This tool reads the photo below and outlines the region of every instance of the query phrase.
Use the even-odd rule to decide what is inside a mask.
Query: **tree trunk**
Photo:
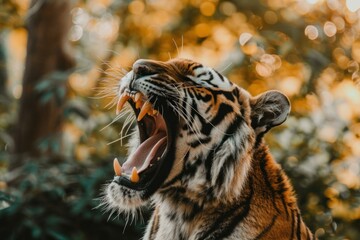
[[[62,88],[66,91],[66,79],[60,82],[54,78],[48,77],[57,73],[67,79],[66,75],[61,73],[70,69],[75,65],[73,59],[68,52],[69,46],[67,37],[69,29],[71,26],[70,1],[64,0],[32,0],[29,11],[27,24],[28,30],[27,54],[23,79],[23,91],[20,101],[17,127],[15,132],[15,159],[12,161],[11,168],[20,165],[22,161],[20,156],[38,156],[45,152],[39,145],[46,139],[59,140],[63,119],[63,107],[66,94],[62,94],[62,98],[56,98],[56,94],[51,94]],[[56,151],[50,147],[46,147],[45,154],[56,154]],[[44,87],[44,81],[48,81],[48,87],[39,88],[41,83]],[[48,94],[47,100],[44,100],[44,93]]]
[[[4,37],[5,33],[0,31],[0,100],[2,100],[1,98],[8,94],[6,94],[6,90],[7,74],[6,63],[5,44],[5,35]]]

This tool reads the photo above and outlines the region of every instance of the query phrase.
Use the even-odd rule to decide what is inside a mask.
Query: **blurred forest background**
[[[109,213],[97,208],[102,185],[113,178],[112,161],[114,157],[124,158],[125,150],[119,140],[123,119],[106,126],[116,117],[112,104],[116,83],[137,58],[165,60],[179,56],[192,59],[213,67],[255,95],[270,89],[282,90],[291,100],[292,112],[285,124],[271,131],[266,138],[272,152],[290,177],[297,193],[299,203],[305,222],[320,239],[360,239],[360,76],[359,72],[360,54],[360,0],[179,0],[175,1],[165,0],[0,0],[0,239],[140,239],[150,210],[144,208],[144,222],[127,222],[122,215],[108,219]]]

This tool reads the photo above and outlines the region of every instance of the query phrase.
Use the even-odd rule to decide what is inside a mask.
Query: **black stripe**
[[[147,81],[146,82],[151,84],[161,89],[157,89],[160,90],[164,91],[163,90],[165,89],[170,92],[172,93],[176,92],[174,87],[172,87],[164,82],[163,82],[164,80],[160,78],[152,77],[151,79],[147,79]]]
[[[198,203],[187,197],[183,194],[186,192],[186,188],[182,187],[172,187],[170,188],[165,190],[161,190],[160,193],[166,195],[168,200],[170,198],[172,200],[174,205],[177,206],[185,205],[186,207],[192,209],[189,211],[185,211],[180,213],[183,220],[188,222],[193,220],[195,216],[203,211],[203,207],[198,204]],[[174,214],[174,217],[173,215],[169,216],[168,220],[174,220],[178,214]]]
[[[295,227],[294,211],[291,211],[291,234],[289,240],[293,240],[294,234],[294,229],[295,231],[294,227]]]
[[[237,204],[222,214],[215,221],[209,228],[208,230],[201,233],[197,239],[199,240],[222,239],[227,237],[232,234],[237,225],[245,219],[249,212],[250,208],[251,201],[253,196],[252,179],[253,178],[249,178],[250,184],[249,182],[250,193],[246,196],[245,201],[241,201]]]
[[[155,209],[153,215],[153,222],[151,228],[149,239],[151,240],[155,239],[157,231],[158,231],[159,227],[159,220],[158,209]]]
[[[288,190],[286,186],[285,188],[285,182],[283,178],[282,171],[282,169],[279,169],[277,172],[277,181],[279,189],[278,189],[277,193],[281,196],[281,200],[285,211],[286,213],[286,217],[288,220],[289,216],[288,209],[286,204],[284,195],[282,194]]]
[[[214,199],[218,199],[218,195],[215,195],[214,191],[212,186],[208,187],[205,191],[205,202],[215,201],[214,200]]]
[[[209,135],[214,126],[217,126],[229,113],[233,112],[233,110],[232,106],[229,105],[224,103],[221,103],[219,107],[218,111],[216,115],[210,122],[211,123],[205,123],[202,127],[201,132],[205,135]]]
[[[235,100],[233,91],[227,91],[219,90],[215,90],[210,88],[206,88],[206,90],[210,91],[214,97],[215,99],[215,96],[221,95],[225,96],[226,99],[232,102],[236,101]]]
[[[214,79],[214,76],[209,70],[208,75],[209,73],[209,78],[207,79],[202,79],[202,81],[206,81],[206,82],[210,81]]]
[[[214,155],[216,150],[210,150],[210,151],[207,157],[204,162],[205,162],[206,175],[206,179],[209,183],[210,182],[212,177],[211,176],[211,170],[213,162]]]
[[[188,77],[181,74],[177,76],[182,80],[184,81],[182,82],[186,82],[190,84],[194,84],[194,81]]]
[[[193,71],[199,68],[203,67],[204,66],[200,64],[192,68]]]
[[[213,74],[210,72],[209,71],[210,76],[208,79],[204,79],[200,80],[210,85],[215,88],[219,88],[219,86],[211,82],[214,78]]]
[[[220,171],[216,179],[215,186],[218,188],[216,189],[221,189],[221,186],[224,182],[225,174],[227,173],[228,169],[229,168],[223,167],[220,170]]]
[[[179,181],[185,181],[184,179],[185,177],[190,178],[194,176],[197,170],[197,169],[203,162],[202,156],[200,156],[194,161],[189,162],[188,160],[190,151],[188,151],[185,156],[184,158],[182,170],[180,173],[164,184],[161,188],[162,191],[165,192],[168,190],[167,188],[174,184],[175,182]],[[185,185],[185,183],[184,182],[181,184]]]
[[[300,240],[301,240],[301,218],[299,213],[297,210],[297,239]]]
[[[179,196],[183,195],[186,191],[187,190],[183,187],[177,186],[173,186],[167,189],[164,189],[160,190],[160,193],[168,195],[171,199],[172,198],[175,196]],[[184,199],[187,197],[184,197],[182,196],[183,200]],[[188,199],[189,201],[191,200],[187,198]],[[183,201],[187,202],[186,200]],[[179,199],[180,198],[176,199],[179,200]]]
[[[171,212],[166,214],[165,216],[167,219],[167,220],[172,222],[173,221],[177,220],[177,212],[175,211],[171,211]]]
[[[214,70],[217,75],[218,75],[222,82],[226,81],[224,80],[224,76],[219,73],[218,71]]]
[[[205,144],[210,142],[211,141],[211,137],[205,137],[207,138],[198,139],[194,141],[189,144],[192,148],[195,148],[202,144]]]
[[[218,95],[220,94],[216,93],[214,95],[214,91],[210,90],[212,89],[206,89],[208,90],[212,93],[214,102],[214,105],[216,105],[218,100]]]
[[[273,205],[275,209],[279,214],[280,212],[277,206],[276,207],[275,197],[276,199],[275,192],[275,191],[271,184],[270,180],[269,179],[268,174],[266,170],[267,159],[266,156],[267,156],[265,152],[263,152],[261,157],[260,164],[260,168],[263,175],[263,179],[264,179],[266,185],[270,191]]]
[[[197,105],[195,101],[192,101],[190,113],[191,119],[195,120],[195,116],[199,116],[199,120],[202,122],[204,121],[203,117],[200,115],[198,110]]]
[[[276,219],[278,216],[279,215],[274,215],[271,222],[267,225],[257,237],[254,238],[257,239],[261,239],[271,228],[274,224]]]
[[[185,91],[185,96],[183,100],[182,101],[182,107],[181,105],[182,109],[182,112],[187,115],[187,104],[188,96],[187,98],[188,93],[189,92]],[[184,130],[186,130],[185,128]]]
[[[194,161],[196,162],[191,161],[186,163],[183,171],[185,172],[182,174],[188,178],[189,178],[193,177],[196,173],[197,169],[203,162],[202,157],[200,156]]]
[[[196,77],[199,78],[202,76],[206,75],[207,73],[208,72],[204,72],[202,73],[197,75]]]
[[[179,239],[180,240],[187,240],[187,237],[184,236],[183,233],[180,232]]]
[[[235,99],[233,94],[234,93],[225,91],[221,93],[226,97],[226,99],[232,102],[234,102]]]
[[[235,89],[234,87],[233,94],[238,100],[240,94],[239,91],[240,90],[236,87]]]
[[[244,120],[241,115],[236,115],[233,121],[227,129],[225,133],[225,135],[223,139],[222,140],[221,144],[223,144],[229,137],[233,137],[235,133],[240,127]]]
[[[215,88],[219,88],[219,86],[211,82],[210,79],[203,79],[205,80],[200,80],[203,82],[210,85],[211,87]]]
[[[192,66],[197,64],[199,63],[194,62],[190,62],[188,66],[188,68],[192,68]]]
[[[184,159],[183,164],[183,168],[181,172],[170,180],[164,184],[163,184],[162,188],[165,188],[173,184],[177,181],[181,179],[181,177],[183,174],[185,169],[185,165],[187,162],[189,158],[190,152],[191,151],[188,151],[185,156]]]
[[[192,92],[195,90],[191,89],[187,89],[187,91],[186,91],[192,100],[194,98],[194,94]]]
[[[213,105],[211,103],[206,110],[205,113],[206,114],[210,111]]]
[[[232,170],[229,169],[232,169],[236,160],[236,156],[230,153],[227,157],[223,164],[217,177],[216,182],[215,184],[217,188],[221,188],[224,182],[225,177],[228,172]]]
[[[192,207],[190,212],[184,212],[183,219],[184,221],[188,222],[193,220],[196,216],[197,215],[202,212],[203,212],[203,207],[202,207],[199,205],[195,203],[194,203]]]
[[[215,152],[217,152],[224,142],[230,137],[234,135],[237,129],[239,129],[240,125],[243,121],[243,119],[241,116],[237,115],[234,119],[234,120],[231,124],[227,129],[223,138],[219,145],[213,147],[214,150],[210,152],[205,161],[206,177],[207,181],[211,181],[211,170],[213,162],[213,160]]]
[[[205,94],[205,96],[204,96],[200,93],[195,92],[194,95],[195,93],[195,98],[199,100],[202,100],[204,102],[209,102],[212,98],[213,96],[210,94]]]

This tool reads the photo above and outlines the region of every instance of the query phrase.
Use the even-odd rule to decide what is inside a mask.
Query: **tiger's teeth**
[[[116,112],[117,116],[121,110],[126,102],[130,97],[129,95],[124,92],[120,97],[117,103]]]
[[[144,104],[143,103],[141,99],[137,99],[139,100],[135,102],[135,105],[136,109],[142,108],[140,107]]]
[[[150,116],[154,116],[157,115],[158,111],[154,109],[150,109],[148,113]]]
[[[121,176],[122,172],[121,169],[121,165],[119,163],[117,158],[114,158],[113,162],[113,166],[116,176]]]
[[[152,112],[152,106],[150,102],[145,102],[141,109],[137,119],[137,121],[141,121],[146,114],[150,111]]]
[[[137,169],[136,167],[133,167],[132,172],[130,177],[130,181],[134,183],[137,183],[138,182],[140,178],[138,174]]]
[[[134,97],[134,101],[137,102],[140,100],[142,94],[139,92],[137,92]]]

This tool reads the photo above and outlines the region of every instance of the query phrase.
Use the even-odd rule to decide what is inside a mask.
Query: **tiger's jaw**
[[[116,158],[114,161],[114,168],[116,175],[111,183],[107,186],[105,199],[109,207],[127,211],[138,207],[145,203],[161,186],[168,176],[171,170],[174,161],[175,143],[178,121],[173,112],[169,107],[165,99],[159,98],[152,98],[141,91],[128,88],[125,88],[118,101],[117,108],[118,112],[127,101],[129,103],[136,116],[139,135],[139,142],[136,148],[128,157],[126,162],[121,167]]]
[[[122,103],[125,99],[129,102],[135,113],[137,120],[139,133],[140,143],[136,150],[130,155],[119,171],[115,171],[117,175],[114,179],[114,182],[134,190],[139,191],[143,190],[147,192],[152,189],[158,188],[160,186],[154,186],[164,181],[171,167],[170,160],[165,162],[169,157],[175,137],[175,129],[174,118],[171,112],[167,110],[165,103],[159,99],[155,102],[152,101],[139,91],[132,91],[127,88],[118,101],[117,109],[121,108]],[[121,167],[118,164],[117,168]]]

